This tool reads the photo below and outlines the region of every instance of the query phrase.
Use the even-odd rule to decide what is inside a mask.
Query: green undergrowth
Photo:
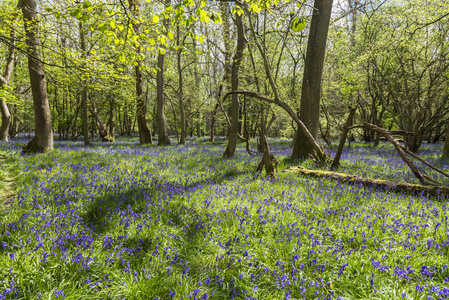
[[[17,153],[11,151],[0,149],[0,207],[6,204],[11,200],[15,193],[17,186],[14,184],[17,182],[17,178],[20,173],[18,166],[17,161],[15,157]]]
[[[269,146],[280,162],[276,181],[256,173],[261,156],[249,156],[243,144],[239,144],[234,159],[222,159],[224,145],[195,140],[183,146],[174,144],[167,147],[141,146],[135,140],[120,140],[113,144],[93,143],[89,148],[73,142],[55,142],[55,151],[33,156],[19,156],[10,151],[5,159],[11,171],[16,170],[16,195],[0,214],[0,294],[7,299],[140,299],[178,300],[183,299],[446,299],[449,276],[449,240],[447,200],[434,197],[414,196],[347,184],[332,180],[308,178],[281,171],[291,165],[319,168],[309,161],[300,162],[287,159],[292,150],[288,141],[273,141]],[[411,178],[408,170],[388,147],[373,148],[368,145],[356,144],[342,155],[342,171],[373,174],[382,163],[384,172],[377,174],[382,178]],[[447,171],[449,167],[437,159],[440,145],[423,147],[422,155]]]

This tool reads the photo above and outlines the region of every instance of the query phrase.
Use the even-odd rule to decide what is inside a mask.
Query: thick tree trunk
[[[81,94],[82,106],[82,130],[84,145],[90,145],[89,134],[89,126],[88,103],[88,94],[87,79],[83,73],[82,78],[82,90]],[[84,26],[81,20],[79,22],[80,48],[81,48],[82,67],[82,71],[84,74],[86,67],[87,52],[86,48],[85,35]],[[78,0],[75,2],[79,4]]]
[[[169,145],[170,143],[169,134],[168,136],[167,127],[164,106],[165,101],[164,96],[164,64],[165,54],[159,53],[158,58],[158,68],[156,80],[157,82],[157,112],[158,134],[158,145],[160,146]],[[169,22],[165,18],[164,25],[167,32],[168,30]],[[165,4],[170,4],[170,0],[165,0]]]
[[[260,125],[259,143],[258,148],[258,152],[263,153],[264,153],[267,147],[268,147],[266,135],[266,129],[267,117],[265,113],[265,105],[261,104]]]
[[[241,63],[243,56],[243,52],[246,46],[246,39],[244,33],[243,18],[243,14],[239,15],[237,14],[235,17],[235,22],[237,29],[237,47],[235,55],[233,59],[232,67],[231,84],[232,91],[238,91],[239,83],[239,71]],[[228,139],[228,143],[225,151],[223,157],[229,158],[233,156],[235,152],[237,144],[239,132],[239,101],[238,94],[232,94],[231,115],[231,126]]]
[[[136,106],[136,113],[137,123],[139,135],[140,144],[152,144],[152,137],[150,129],[147,123],[146,116],[146,107],[143,96],[142,79],[142,73],[141,68],[142,62],[139,58],[135,67],[137,101]],[[138,0],[129,0],[129,10],[133,13],[134,17],[138,18],[139,14],[139,10],[140,4]],[[140,33],[140,24],[138,20],[134,20],[133,25],[134,34],[139,35]],[[136,53],[138,58],[141,51],[140,45],[136,47]]]
[[[0,141],[9,141],[9,129],[11,121],[11,115],[7,105],[5,101],[4,100],[0,100],[0,106],[2,121],[0,129]],[[1,82],[0,84],[0,88],[1,90],[3,84]]]
[[[23,152],[28,153],[42,152],[53,149],[53,134],[50,109],[47,95],[45,75],[40,62],[41,58],[37,6],[35,0],[20,0],[18,5],[22,10],[26,37],[28,64],[33,100],[35,119],[35,137],[24,147]]]
[[[2,77],[0,74],[0,90],[7,86],[14,66],[15,51],[16,37],[16,31],[14,26],[11,31],[11,44],[8,50],[8,55],[6,61],[5,69]],[[0,100],[0,109],[1,113],[2,121],[0,128],[0,141],[9,141],[9,129],[11,121],[11,114],[7,105],[4,100]],[[17,20],[18,15],[15,16],[14,20]]]
[[[326,45],[333,0],[315,0],[314,11],[312,18],[305,61],[300,108],[300,118],[316,141],[318,135],[319,117],[321,90],[322,73],[324,64]],[[292,157],[299,158],[307,158],[309,154],[313,154],[314,150],[308,139],[304,136],[303,131],[298,130],[296,136]]]

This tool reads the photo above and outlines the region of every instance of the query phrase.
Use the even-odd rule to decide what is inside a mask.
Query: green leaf
[[[109,24],[113,30],[116,26],[115,25],[115,21],[113,20],[112,19],[109,23]]]
[[[74,9],[70,11],[70,16],[75,17],[73,18],[77,18],[81,13],[81,10],[79,9]]]
[[[154,15],[152,19],[154,23],[158,23],[159,21],[159,16],[155,15],[155,17]]]
[[[301,18],[296,18],[292,21],[291,25],[291,29],[295,32],[299,32],[305,29],[306,25],[306,19],[303,17],[299,17]]]

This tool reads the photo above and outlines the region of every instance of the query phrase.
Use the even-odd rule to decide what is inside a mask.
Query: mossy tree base
[[[23,147],[22,152],[24,154],[29,154],[42,153],[46,151],[46,149],[37,144],[36,138],[34,138],[31,140]]]

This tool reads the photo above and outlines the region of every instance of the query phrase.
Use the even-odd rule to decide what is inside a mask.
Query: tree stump
[[[274,179],[276,176],[278,161],[272,153],[270,153],[270,152],[266,136],[264,136],[264,142],[266,146],[265,149],[262,159],[258,166],[257,170],[260,174],[262,172],[265,167],[266,175],[269,176]]]

